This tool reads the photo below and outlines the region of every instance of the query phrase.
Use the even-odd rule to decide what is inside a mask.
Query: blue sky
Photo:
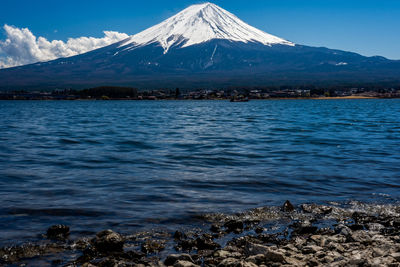
[[[246,22],[260,29],[296,43],[314,46],[322,46],[356,52],[369,56],[380,55],[393,59],[400,59],[400,1],[396,0],[271,0],[254,1],[216,0],[212,2],[233,13]],[[8,24],[21,28],[29,28],[34,35],[51,39],[66,40],[70,37],[90,36],[101,37],[105,29],[130,34],[134,34],[163,20],[192,4],[205,2],[203,1],[178,0],[170,1],[148,0],[144,1],[128,0],[68,0],[64,1],[48,0],[1,0],[0,7],[0,25]],[[4,30],[0,30],[0,41],[6,38]]]

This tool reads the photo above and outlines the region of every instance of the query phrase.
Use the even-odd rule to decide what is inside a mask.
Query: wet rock
[[[211,238],[208,238],[204,236],[203,236],[196,239],[196,246],[198,250],[214,250],[221,247],[220,246],[220,245],[211,240]]]
[[[259,234],[263,233],[264,232],[264,228],[262,227],[256,227],[255,230],[256,233]]]
[[[172,254],[168,256],[167,257],[164,262],[165,265],[167,266],[171,266],[175,264],[176,262],[180,260],[181,261],[191,262],[194,263],[193,259],[192,258],[189,254]]]
[[[163,249],[164,251],[165,246],[163,243],[163,242],[156,240],[146,240],[141,246],[141,250],[143,253],[150,254],[162,251]]]
[[[282,209],[282,211],[287,212],[293,212],[295,209],[291,202],[288,200],[283,204]]]
[[[7,264],[11,264],[14,263],[19,262],[23,259],[29,259],[42,256],[42,255],[55,254],[60,252],[64,250],[63,246],[56,244],[37,245],[31,244],[25,244],[21,246],[9,247],[0,249],[0,266]]]
[[[177,240],[182,240],[187,238],[186,234],[180,231],[176,231],[173,236],[174,239]]]
[[[48,229],[46,234],[48,239],[65,239],[69,236],[70,232],[70,228],[68,226],[64,225],[54,225],[49,228]]]
[[[373,216],[371,216],[365,213],[359,212],[354,212],[351,217],[352,217],[356,224],[364,224],[373,222],[377,219]]]
[[[259,209],[254,213],[235,214],[235,220],[227,221],[231,216],[215,218],[204,223],[214,223],[210,230],[217,233],[211,234],[196,229],[185,234],[178,231],[171,237],[170,233],[154,232],[139,233],[124,237],[110,230],[100,232],[92,239],[83,238],[66,243],[42,241],[55,246],[43,245],[45,246],[34,245],[9,248],[0,248],[0,265],[20,266],[21,263],[29,265],[29,259],[34,258],[32,265],[43,260],[57,265],[97,267],[110,266],[136,266],[140,267],[183,266],[187,267],[200,266],[238,266],[242,267],[271,266],[400,266],[400,243],[399,215],[384,214],[377,216],[375,210],[370,213],[355,213],[344,208],[334,207],[335,212],[325,218],[323,214],[329,208],[319,205],[302,206],[308,213],[299,212],[286,215],[273,209]],[[157,254],[166,245],[170,249],[175,242],[177,250],[196,251],[196,254],[171,254],[161,263],[159,257],[164,257],[164,253]],[[225,230],[231,232],[239,232],[249,230],[249,234],[232,238],[228,235],[219,239],[226,234]],[[71,255],[80,255],[80,257],[70,262],[62,255],[54,256],[59,252]],[[311,223],[317,222],[325,227],[319,229]],[[289,222],[280,220],[281,216],[289,220],[295,220],[288,226]],[[221,250],[219,242],[226,244]],[[256,226],[268,225],[268,229]],[[62,258],[62,262],[55,260]],[[259,234],[255,235],[252,229]],[[221,222],[226,222],[224,226]]]
[[[123,251],[124,242],[125,242],[124,238],[118,233],[115,232],[111,230],[104,230],[106,231],[99,232],[96,236],[92,242],[94,246],[98,251],[103,252],[116,252]]]
[[[291,225],[289,226],[294,229],[292,235],[301,235],[314,234],[317,232],[318,228],[318,227],[312,225],[311,223],[307,222],[298,222]]]
[[[195,247],[196,245],[196,241],[192,239],[186,239],[188,240],[183,240],[179,242],[175,248],[178,250],[188,251],[192,251]]]
[[[239,233],[243,231],[244,227],[243,221],[231,220],[224,224],[224,226],[229,234],[231,232]]]
[[[220,233],[221,231],[221,227],[219,225],[213,224],[212,226],[211,224],[210,230],[211,232],[216,233]]]
[[[81,238],[83,239],[79,239],[73,243],[72,248],[73,249],[77,249],[82,251],[89,247],[91,245],[89,239],[85,238]]]
[[[302,211],[306,213],[311,213],[323,215],[326,215],[331,213],[333,209],[332,208],[332,207],[325,206],[321,205],[311,204],[302,204],[301,207]]]

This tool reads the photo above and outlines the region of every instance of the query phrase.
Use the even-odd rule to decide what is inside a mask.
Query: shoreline
[[[56,101],[54,102],[61,101],[119,101],[136,101],[140,102],[144,101],[148,102],[163,101],[231,101],[228,98],[224,99],[129,99],[111,98],[106,100],[104,99],[90,99],[79,98],[75,99],[0,99],[0,101]],[[359,100],[368,99],[366,100],[375,99],[387,100],[394,99],[400,99],[400,97],[381,97],[359,96],[347,96],[343,97],[309,97],[287,98],[276,98],[254,99],[250,99],[246,102],[257,101],[264,101],[285,100]]]
[[[280,207],[263,207],[233,214],[205,214],[198,218],[204,222],[204,229],[195,229],[183,231],[179,228],[174,232],[151,231],[122,235],[111,230],[102,231],[93,236],[82,237],[75,240],[69,239],[70,230],[68,226],[56,225],[49,228],[41,241],[13,247],[0,248],[0,264],[8,265],[23,264],[20,266],[50,264],[54,266],[83,266],[87,267],[100,266],[173,266],[181,267],[214,266],[226,267],[235,266],[249,267],[260,266],[400,266],[400,206],[392,205],[364,204],[355,202],[343,207],[333,203],[328,205],[306,204],[293,206],[288,200]]]

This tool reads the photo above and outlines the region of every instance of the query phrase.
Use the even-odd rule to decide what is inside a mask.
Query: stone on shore
[[[106,230],[98,233],[94,239],[92,241],[95,248],[99,251],[104,253],[109,252],[118,252],[123,251],[124,242],[125,242],[124,238],[120,234],[115,232],[111,230]]]
[[[54,225],[49,228],[48,229],[46,234],[48,239],[65,239],[69,236],[70,232],[70,228],[68,226],[64,225]]]
[[[283,204],[282,209],[282,211],[287,212],[293,212],[295,209],[291,202],[288,200]]]

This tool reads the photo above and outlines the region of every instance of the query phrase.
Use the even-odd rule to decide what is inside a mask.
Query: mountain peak
[[[126,46],[126,49],[132,49],[153,43],[159,43],[163,48],[165,54],[172,46],[186,47],[206,42],[215,39],[223,39],[235,42],[242,42],[247,43],[252,42],[270,46],[275,44],[288,45],[293,46],[294,44],[283,39],[264,32],[247,24],[231,13],[212,3],[208,2],[200,4],[192,5],[177,14],[158,24],[144,31],[132,36],[124,42],[121,46]]]

